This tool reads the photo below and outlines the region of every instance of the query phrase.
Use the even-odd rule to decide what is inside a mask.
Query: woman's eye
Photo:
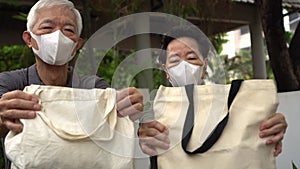
[[[170,63],[177,63],[181,60],[170,60]]]
[[[197,60],[197,58],[195,57],[190,57],[192,58],[188,58],[188,60]]]

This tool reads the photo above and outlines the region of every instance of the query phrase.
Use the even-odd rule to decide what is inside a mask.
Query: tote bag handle
[[[185,121],[183,129],[181,147],[182,145],[183,150],[188,154],[192,154],[203,153],[210,149],[216,142],[218,140],[222,133],[228,121],[229,115],[229,110],[232,103],[235,97],[238,92],[243,80],[234,80],[231,85],[228,98],[228,110],[226,116],[219,123],[211,134],[200,147],[193,151],[189,151],[187,150],[187,146],[190,140],[193,131],[194,121],[194,101],[193,97],[194,89],[194,85],[189,85],[185,86],[185,89],[188,97],[189,103],[188,112],[187,112]]]
[[[107,137],[102,137],[94,136],[94,133],[99,132],[97,131],[102,130],[106,127],[107,130],[107,125],[105,120],[101,122],[88,134],[83,132],[84,133],[75,133],[77,134],[67,131],[63,130],[60,126],[55,125],[52,121],[47,115],[42,112],[38,111],[37,114],[52,131],[62,138],[70,141],[83,140],[90,140],[92,136],[94,140],[103,141],[108,141],[112,139],[114,135],[113,129],[115,128],[117,121],[118,120],[114,119],[113,118],[110,130],[112,130]],[[110,88],[108,88],[104,91],[110,96],[106,104],[107,108],[104,113],[106,115],[114,111],[116,112],[116,105],[115,107],[116,97],[115,90]],[[29,92],[38,95],[43,91],[39,89],[42,87],[39,85],[31,85],[32,91],[33,92]],[[118,117],[115,114],[116,118]]]

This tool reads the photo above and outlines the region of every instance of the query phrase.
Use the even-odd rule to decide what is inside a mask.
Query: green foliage
[[[293,31],[286,31],[285,33],[288,45],[289,44],[290,44],[291,41],[293,37],[294,33]]]
[[[27,20],[27,14],[21,12],[20,11],[18,15],[14,15],[13,18],[18,20],[25,21]]]
[[[26,67],[34,63],[34,56],[32,52],[27,46],[23,45],[13,45],[11,46],[2,46],[0,49],[0,72],[5,71],[13,70],[21,68]]]
[[[170,14],[176,15],[180,17],[185,18],[188,16],[194,16],[198,15],[199,11],[199,10],[197,7],[197,1],[193,0],[163,0],[164,7],[163,11]]]
[[[250,55],[250,51],[241,51],[238,55],[231,58],[230,59],[226,57],[225,59],[225,63],[227,72],[227,81],[230,81],[234,79],[250,79],[252,76],[252,60]]]
[[[95,75],[97,72],[97,75],[103,78],[115,88],[119,89],[124,87],[133,86],[138,87],[138,76],[142,74],[146,71],[151,71],[149,70],[142,70],[142,66],[136,66],[138,65],[135,61],[134,57],[135,51],[124,52],[122,53],[115,49],[111,49],[107,51],[99,51],[91,48],[89,53],[87,49],[82,49],[79,54],[76,63],[76,70],[82,74],[91,75]],[[159,85],[163,83],[162,76],[163,76],[163,72],[154,68],[152,71],[153,78],[154,88],[158,88]],[[136,74],[132,73],[136,71]]]
[[[228,58],[228,56],[221,56],[222,59],[224,59],[225,66],[227,74],[226,75],[226,79],[227,83],[233,80],[234,79],[251,79],[253,76],[252,60],[251,55],[251,51],[249,50],[242,50],[238,55],[231,58]],[[266,60],[267,78],[270,79],[274,79],[274,75],[271,68],[269,60]]]
[[[113,87],[117,88],[121,88],[125,86],[129,86],[126,84],[130,84],[132,86],[136,86],[136,79],[132,80],[133,78],[130,74],[128,75],[125,70],[125,67],[119,67],[120,63],[125,59],[125,56],[120,53],[116,50],[115,50],[111,49],[113,50],[108,51],[105,56],[101,62],[99,67],[98,70],[98,74],[99,76],[104,78],[105,80],[111,84],[112,80],[112,77],[117,76],[121,78],[118,78],[118,83],[113,85]]]
[[[18,6],[19,4],[20,3],[14,0],[0,0],[0,4],[1,3],[7,4],[13,6]]]
[[[293,169],[298,169],[298,167],[294,164],[293,160],[292,163]]]
[[[209,38],[213,46],[215,47],[217,54],[220,54],[222,52],[223,48],[223,46],[222,45],[226,43],[227,41],[228,43],[228,39],[226,39],[227,35],[226,33],[222,33],[218,34]]]

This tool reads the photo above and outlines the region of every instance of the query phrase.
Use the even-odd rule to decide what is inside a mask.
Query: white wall
[[[300,169],[300,91],[296,92],[279,93],[278,95],[279,99],[279,105],[278,112],[280,112],[284,114],[288,123],[288,127],[283,141],[283,151],[277,158],[277,169],[292,169],[292,162],[293,160],[296,165],[299,169]]]

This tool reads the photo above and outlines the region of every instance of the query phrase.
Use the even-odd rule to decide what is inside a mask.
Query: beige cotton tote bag
[[[159,155],[153,158],[152,168],[167,169],[269,169],[276,169],[275,158],[273,155],[274,145],[265,145],[266,139],[259,138],[259,126],[261,122],[275,113],[278,105],[277,92],[275,84],[272,80],[236,80],[230,85],[210,85],[175,87],[160,87],[154,101],[154,106],[155,118],[163,124],[167,125],[169,129],[170,147],[168,150],[159,150]]]
[[[23,91],[39,96],[40,102],[42,106],[42,110],[37,112],[37,118],[29,120],[20,119],[24,126],[23,131],[17,134],[11,131],[8,134],[5,140],[6,155],[12,162],[12,168],[25,169],[129,169],[133,168],[133,161],[132,156],[134,148],[134,130],[133,123],[127,118],[118,118],[116,110],[116,91],[110,88],[104,89],[78,89],[62,87],[31,85],[26,87]]]

